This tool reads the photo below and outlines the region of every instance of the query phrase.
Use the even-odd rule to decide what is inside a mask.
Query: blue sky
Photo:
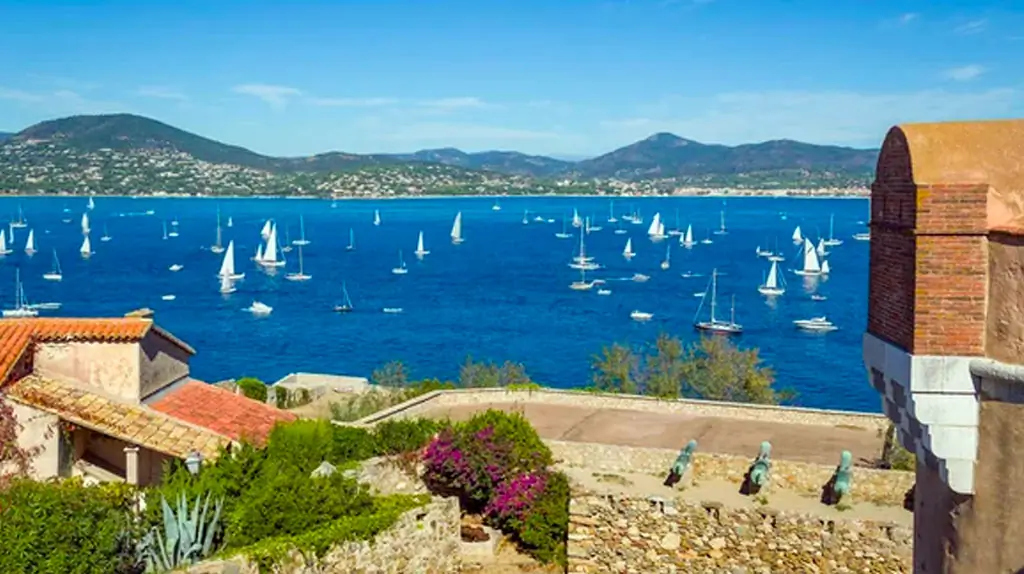
[[[43,119],[83,113],[130,112],[149,116],[202,135],[273,155],[302,155],[327,151],[390,152],[450,146],[467,150],[506,149],[562,156],[597,155],[662,130],[704,142],[733,144],[782,138],[865,147],[877,146],[889,126],[899,122],[1024,116],[1024,2],[815,0],[544,0],[202,1],[0,2],[0,130],[16,131]]]

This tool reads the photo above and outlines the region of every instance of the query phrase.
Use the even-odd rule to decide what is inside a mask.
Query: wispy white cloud
[[[135,95],[144,97],[180,101],[186,101],[190,98],[181,91],[171,87],[165,86],[143,86],[135,91]]]
[[[977,78],[986,72],[986,67],[976,64],[972,64],[948,69],[943,72],[943,76],[953,81],[966,82]]]
[[[304,93],[297,88],[285,86],[255,83],[233,86],[232,91],[236,93],[252,96],[260,99],[270,106],[277,109],[282,109],[287,106],[291,98],[300,96]]]
[[[403,145],[416,148],[450,146],[472,149],[492,149],[506,145],[510,146],[532,142],[548,142],[556,140],[563,136],[559,132],[513,128],[500,126],[466,123],[436,122],[422,122],[409,124],[392,126],[377,137],[381,141],[399,142]],[[366,125],[381,126],[380,118],[365,118]]]
[[[20,89],[0,87],[0,100],[37,109],[47,114],[56,115],[92,114],[126,112],[130,111],[130,107],[118,102],[88,98],[76,91],[68,89],[61,89],[50,91],[31,91]]]
[[[315,106],[332,107],[375,107],[392,105],[397,104],[400,100],[396,98],[386,97],[346,98],[322,97],[308,97],[305,101]]]
[[[44,84],[51,89],[61,89],[74,91],[79,93],[92,91],[97,89],[101,86],[98,82],[81,80],[62,76],[57,76],[46,74],[29,73],[27,77],[37,83]]]
[[[985,30],[988,25],[988,19],[984,18],[968,21],[953,28],[955,33],[963,35],[970,35],[979,33]]]
[[[37,102],[43,99],[42,95],[18,89],[0,87],[0,100],[4,100],[20,102]]]
[[[914,12],[908,12],[910,13],[905,13],[899,16],[897,20],[900,24],[908,24],[918,19],[920,15]]]
[[[945,90],[931,90],[901,93],[869,93],[838,91],[783,91],[726,93],[708,98],[668,98],[655,104],[639,107],[632,116],[609,119],[601,123],[602,137],[610,141],[625,143],[641,139],[655,132],[666,131],[703,142],[735,144],[786,138],[810,142],[862,146],[878,145],[889,127],[898,123],[1007,117],[1024,112],[1024,92],[1005,88],[969,92]],[[678,110],[688,110],[687,115],[680,115]]]
[[[427,100],[417,102],[420,106],[437,110],[454,111],[454,110],[475,109],[494,107],[494,104],[490,104],[477,97],[451,97],[439,99]]]

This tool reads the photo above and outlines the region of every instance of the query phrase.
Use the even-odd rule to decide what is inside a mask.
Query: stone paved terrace
[[[699,451],[754,457],[761,441],[769,440],[773,447],[773,458],[820,464],[834,465],[841,450],[850,450],[858,461],[871,461],[880,456],[886,419],[878,415],[710,403],[705,401],[657,401],[641,397],[598,395],[560,391],[508,392],[485,390],[444,392],[414,400],[374,416],[364,422],[375,422],[391,416],[421,416],[462,420],[489,408],[522,411],[544,439],[624,446],[679,449],[691,438],[699,442]]]

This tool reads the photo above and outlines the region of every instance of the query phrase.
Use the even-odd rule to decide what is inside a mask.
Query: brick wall
[[[928,182],[919,184],[914,183],[910,149],[901,130],[893,128],[887,137],[879,158],[876,180],[872,186],[872,232],[870,270],[868,332],[917,355],[984,355],[985,310],[987,283],[987,185]]]

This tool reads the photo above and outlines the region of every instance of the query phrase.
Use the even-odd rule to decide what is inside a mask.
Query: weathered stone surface
[[[888,523],[854,520],[832,520],[768,509],[732,509],[719,506],[713,514],[704,505],[689,503],[682,500],[666,501],[665,509],[674,509],[674,514],[660,511],[646,498],[574,492],[568,547],[570,572],[633,572],[647,574],[669,573],[760,574],[834,572],[885,574],[910,572],[912,541],[909,530]],[[580,516],[577,509],[586,509],[588,515]]]

